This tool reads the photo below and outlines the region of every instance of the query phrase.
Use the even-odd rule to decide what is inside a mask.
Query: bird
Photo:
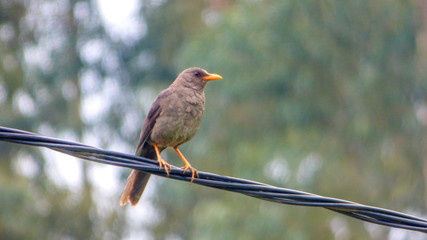
[[[167,88],[159,93],[150,108],[143,124],[135,155],[151,159],[156,158],[159,164],[159,168],[163,168],[168,176],[172,166],[161,157],[161,152],[168,147],[172,147],[184,163],[183,174],[188,170],[191,171],[191,183],[198,175],[197,170],[192,166],[180,151],[178,147],[192,139],[198,130],[205,107],[205,87],[209,81],[223,79],[220,75],[208,72],[202,68],[196,67],[192,67],[182,71],[171,85]],[[129,202],[133,207],[137,204],[150,178],[151,174],[136,170],[132,170],[120,200],[120,205],[125,205]]]

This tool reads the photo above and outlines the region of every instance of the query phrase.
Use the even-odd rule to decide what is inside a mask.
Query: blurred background
[[[223,80],[210,83],[206,90],[207,106],[200,130],[194,139],[180,148],[194,167],[200,170],[259,181],[274,185],[391,209],[427,218],[426,193],[427,161],[427,0],[357,0],[353,1],[325,0],[240,1],[222,0],[133,0],[113,1],[91,0],[9,0],[0,2],[0,125],[39,133],[47,136],[72,140],[111,150],[133,153],[145,115],[156,95],[170,84],[184,68],[198,66],[223,76]],[[0,142],[0,239],[166,239],[170,240],[193,239],[427,239],[424,234],[369,224],[323,209],[281,205],[181,182],[153,177],[137,207],[119,207],[119,199],[130,170],[87,162],[43,149]],[[172,150],[163,153],[170,163],[181,167],[182,163]]]

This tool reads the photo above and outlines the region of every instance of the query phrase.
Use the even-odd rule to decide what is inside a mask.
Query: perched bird
[[[185,164],[183,173],[190,169],[192,176],[191,181],[198,175],[197,170],[193,168],[190,164],[178,149],[180,145],[192,139],[195,135],[199,127],[202,116],[204,111],[205,101],[204,89],[208,81],[222,79],[221,75],[208,73],[206,70],[196,67],[192,67],[181,72],[174,82],[166,89],[161,92],[154,101],[147,115],[141,130],[139,142],[137,146],[136,155],[152,159],[156,158],[159,163],[159,168],[164,167],[165,171],[168,175],[171,165],[161,158],[160,154],[166,147],[173,147],[184,163]],[[133,206],[137,204],[145,188],[151,175],[134,169],[129,176],[128,181],[120,201],[120,205],[124,205],[130,202]]]

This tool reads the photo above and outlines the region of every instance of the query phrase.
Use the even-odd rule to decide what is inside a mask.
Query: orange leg
[[[166,171],[167,176],[169,176],[169,172],[168,167],[171,171],[171,165],[161,158],[160,152],[158,148],[157,144],[153,143],[153,145],[155,149],[157,157],[157,161],[159,162],[159,169],[163,167],[165,168],[165,173]]]
[[[184,169],[184,173],[189,169],[191,171],[192,175],[191,182],[193,182],[195,175],[199,178],[199,175],[196,169],[191,166],[191,164],[190,164],[179,150],[178,148],[174,148],[174,149],[180,157],[185,164],[185,166],[180,168]]]

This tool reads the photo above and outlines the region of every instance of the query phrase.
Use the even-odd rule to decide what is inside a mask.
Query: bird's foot
[[[184,170],[183,173],[184,175],[186,171],[189,170],[190,170],[192,175],[191,179],[191,183],[193,182],[195,175],[198,179],[199,177],[199,173],[198,175],[197,169],[193,168],[189,163],[187,164],[183,167],[180,168]]]
[[[165,171],[167,175],[168,176],[169,176],[169,170],[170,170],[172,169],[171,165],[161,158],[157,159],[157,160],[159,163],[159,168],[160,170],[163,166],[165,170]],[[168,167],[169,169],[168,171]]]

